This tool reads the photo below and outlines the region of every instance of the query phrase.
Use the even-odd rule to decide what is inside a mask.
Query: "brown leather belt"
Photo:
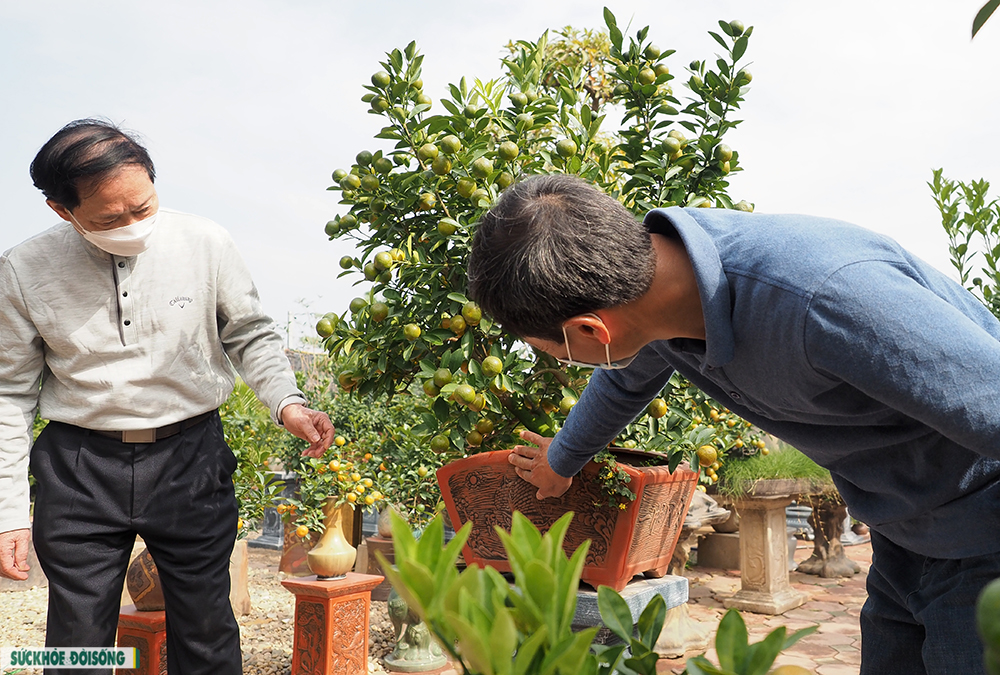
[[[158,428],[118,431],[90,430],[95,434],[114,439],[124,443],[152,443],[175,435],[194,426],[216,414],[217,410],[213,410],[197,416],[172,424]]]

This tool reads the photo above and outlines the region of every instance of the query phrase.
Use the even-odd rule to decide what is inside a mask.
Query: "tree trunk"
[[[798,565],[797,571],[826,578],[849,577],[860,572],[860,565],[847,558],[841,540],[843,527],[847,514],[847,508],[840,496],[823,495],[809,500],[812,510],[808,520],[814,531],[814,551],[810,557]]]

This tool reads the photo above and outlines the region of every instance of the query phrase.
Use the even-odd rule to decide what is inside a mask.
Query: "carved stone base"
[[[634,624],[654,595],[662,595],[668,610],[685,604],[688,599],[689,581],[686,577],[666,575],[660,578],[637,579],[629,583],[620,593],[630,610]],[[594,641],[600,644],[620,642],[616,636],[604,627],[598,605],[598,593],[582,586],[577,595],[577,607],[571,627],[577,631],[587,627],[602,626]]]
[[[664,624],[655,646],[655,651],[665,658],[679,658],[689,651],[703,651],[707,649],[709,644],[709,630],[690,618],[689,605],[685,603],[667,610]]]
[[[371,590],[384,580],[381,576],[348,573],[344,579],[318,581],[315,577],[283,580],[282,585],[296,596],[292,675],[354,675],[358,673],[367,673],[370,597]]]
[[[136,609],[134,605],[127,605],[121,608],[117,636],[117,646],[123,648],[134,648],[138,650],[137,669],[116,669],[116,673],[134,675],[159,675],[167,672],[165,611],[141,611]]]
[[[860,572],[860,566],[846,556],[841,538],[843,534],[844,524],[847,520],[847,507],[839,496],[833,497],[825,495],[813,499],[813,510],[809,517],[809,522],[815,534],[813,555],[798,565],[798,571],[826,578],[849,577]]]
[[[761,481],[755,490],[759,489],[759,493],[746,496],[737,502],[737,509],[740,514],[740,555],[741,589],[734,597],[724,601],[724,606],[766,614],[779,614],[804,603],[806,597],[790,587],[788,572],[788,543],[785,508],[792,501],[793,486],[786,486],[790,481]],[[782,494],[780,488],[788,489],[788,493]],[[770,487],[762,484],[773,483]]]
[[[772,615],[780,614],[803,604],[806,600],[806,596],[802,593],[791,588],[789,588],[776,592],[764,592],[741,589],[731,598],[725,599],[723,603],[726,608],[735,608],[739,610]]]

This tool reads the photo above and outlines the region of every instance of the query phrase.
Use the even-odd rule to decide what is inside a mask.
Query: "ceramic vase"
[[[332,579],[345,577],[346,573],[352,570],[356,559],[357,551],[345,537],[343,525],[353,517],[353,508],[349,503],[337,507],[333,499],[329,499],[323,509],[325,529],[318,543],[307,554],[307,562],[309,569],[321,579]]]

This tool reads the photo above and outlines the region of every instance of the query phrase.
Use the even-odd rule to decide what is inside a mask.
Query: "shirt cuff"
[[[273,421],[279,426],[283,427],[282,416],[283,409],[289,405],[294,404],[308,405],[308,401],[302,396],[298,394],[294,394],[286,397],[281,400],[276,407],[273,417]]]

